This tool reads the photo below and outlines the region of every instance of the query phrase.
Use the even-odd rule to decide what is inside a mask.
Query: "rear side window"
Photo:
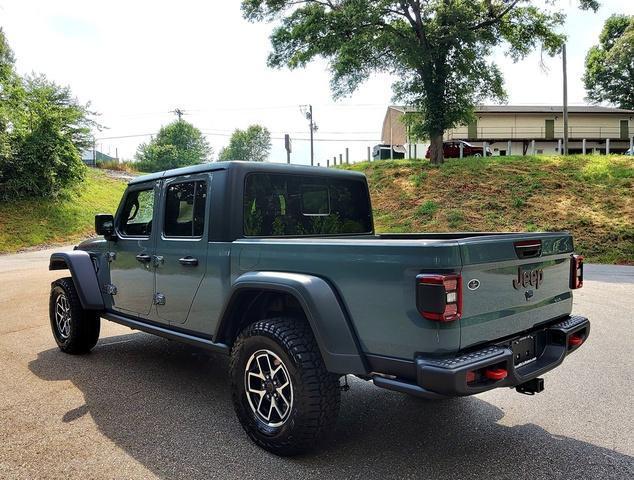
[[[122,213],[120,217],[119,231],[124,235],[133,236],[150,236],[151,230],[154,206],[154,192],[152,188],[145,190],[140,190],[129,192],[126,198]]]
[[[249,236],[283,236],[359,234],[372,232],[371,215],[367,188],[365,182],[356,180],[345,180],[297,175],[257,173],[250,173],[246,179],[243,211],[244,219],[244,235]]]
[[[207,191],[206,182],[201,181],[172,184],[168,186],[166,196],[164,232],[165,236],[174,237],[201,237],[204,231],[205,211]]]

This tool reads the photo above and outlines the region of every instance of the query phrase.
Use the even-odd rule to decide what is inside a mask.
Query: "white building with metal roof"
[[[486,142],[492,148],[494,155],[523,154],[554,154],[560,151],[563,138],[563,108],[559,106],[521,106],[504,105],[500,106],[477,106],[475,112],[475,120],[469,124],[456,127],[445,132],[445,140],[461,140],[476,144]],[[569,153],[601,153],[623,153],[632,146],[634,134],[634,110],[629,110],[599,106],[569,106],[568,110],[569,114]],[[382,142],[387,145],[405,145],[410,156],[422,157],[425,153],[418,147],[415,156],[410,146],[418,143],[413,139],[409,138],[406,126],[403,121],[404,115],[416,111],[408,107],[389,106],[384,119],[382,133]]]

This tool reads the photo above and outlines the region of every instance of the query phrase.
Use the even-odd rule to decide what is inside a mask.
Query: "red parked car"
[[[475,146],[465,141],[454,140],[443,142],[443,154],[445,158],[460,158],[460,144],[463,144],[463,157],[472,156],[479,157],[483,156],[483,147],[479,146]],[[487,146],[487,156],[491,156],[493,151]],[[431,147],[429,147],[426,154],[426,158],[430,158],[430,151]]]

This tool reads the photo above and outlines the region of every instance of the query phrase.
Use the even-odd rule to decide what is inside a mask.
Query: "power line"
[[[313,140],[316,142],[372,142],[380,140],[376,138],[372,139],[347,138],[349,139],[335,138],[319,138]],[[134,134],[117,136],[101,137],[95,138],[95,140],[111,140],[131,138],[136,138],[152,136],[156,134],[155,132],[151,133]],[[231,137],[232,133],[223,133],[201,130],[202,133],[208,136],[212,136]],[[293,141],[310,141],[310,138],[293,138]],[[271,140],[283,140],[285,137],[276,136],[272,136]],[[373,133],[371,132],[363,132],[366,133]],[[337,132],[330,132],[334,134]]]
[[[156,134],[156,132],[152,133],[138,134],[123,135],[119,136],[101,137],[95,138],[95,140],[108,140],[121,139],[130,138],[143,137],[152,136]]]
[[[272,105],[268,106],[256,106],[234,107],[223,106],[207,108],[185,108],[184,111],[191,115],[195,112],[239,111],[281,110],[286,109],[296,109],[298,105]],[[370,103],[360,103],[356,104],[314,104],[323,109],[365,108],[386,108],[387,104],[383,103],[372,104]],[[150,112],[147,111],[143,112],[128,112],[116,114],[105,114],[106,116],[119,117],[144,116],[156,116],[165,115],[165,113],[175,113],[175,111],[166,112],[162,111],[154,111]]]
[[[371,135],[376,134],[376,130],[358,131],[325,131],[319,130],[322,134],[345,135]],[[209,132],[226,133],[233,133],[235,130],[218,129],[214,128],[208,128],[202,127],[201,131]],[[292,134],[305,134],[305,131],[298,131],[276,130],[269,130],[270,133],[277,134],[283,134],[287,133]]]

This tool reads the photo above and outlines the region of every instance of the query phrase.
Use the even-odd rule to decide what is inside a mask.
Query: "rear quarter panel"
[[[407,241],[371,239],[322,239],[287,239],[241,240],[234,242],[232,249],[232,274],[235,278],[247,271],[282,271],[315,275],[327,280],[336,292],[350,320],[364,353],[400,358],[412,359],[416,353],[434,354],[455,351],[460,344],[460,326],[458,322],[443,324],[422,319],[416,308],[415,297],[415,279],[417,274],[427,271],[459,271],[461,262],[459,248],[456,242],[442,241]]]

